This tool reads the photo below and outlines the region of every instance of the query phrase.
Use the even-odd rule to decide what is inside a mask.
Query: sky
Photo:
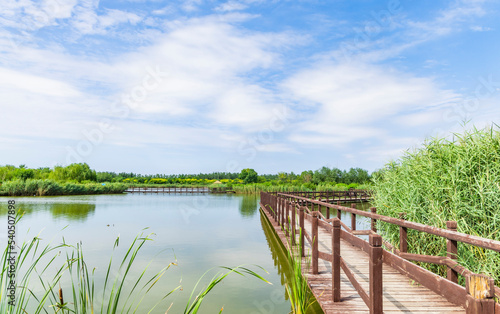
[[[98,171],[177,174],[221,171],[238,172],[244,168],[254,168],[258,173],[299,172],[324,166],[345,169],[358,167],[373,171],[436,136],[446,136],[474,126],[482,128],[499,122],[500,78],[500,2],[491,0],[420,1],[404,0],[227,0],[176,0],[164,1],[122,0],[116,1],[78,0],[3,0],[0,11],[0,164],[25,165],[32,168],[85,162]]]

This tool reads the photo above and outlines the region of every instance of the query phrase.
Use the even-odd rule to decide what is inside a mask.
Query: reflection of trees
[[[240,204],[240,214],[245,218],[249,218],[254,216],[257,211],[258,207],[258,196],[256,195],[244,195]]]
[[[277,236],[273,227],[269,223],[267,219],[263,213],[261,215],[261,224],[263,229],[266,236],[267,243],[269,248],[275,265],[281,278],[281,285],[290,284],[290,279],[294,274],[289,262],[288,257],[288,253]],[[316,302],[308,309],[307,314],[312,314],[323,313],[319,304]],[[285,299],[288,300],[289,298],[285,291]]]
[[[291,275],[291,271],[287,256],[281,244],[279,243],[274,231],[262,213],[261,218],[261,224],[265,234],[267,242],[269,248],[275,265],[281,278],[281,285],[285,284],[286,277]],[[288,300],[288,297],[285,292],[285,299]]]
[[[74,221],[82,221],[86,220],[89,215],[93,215],[95,211],[96,205],[87,203],[73,203],[63,204],[59,203],[51,204],[28,204],[18,203],[16,208],[24,212],[25,217],[37,211],[50,211],[54,219],[64,219]],[[7,207],[1,206],[0,209],[0,216],[7,215]]]
[[[86,220],[89,215],[93,215],[95,211],[96,205],[94,204],[50,204],[50,210],[54,218],[63,218],[68,220],[81,221]]]

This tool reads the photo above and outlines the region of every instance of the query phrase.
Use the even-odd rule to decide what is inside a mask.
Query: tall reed
[[[5,181],[0,187],[0,196],[41,196],[64,195],[74,195],[97,194],[118,194],[122,193],[127,189],[127,185],[120,183],[62,183],[47,179],[43,180],[37,179],[30,179],[26,180]]]
[[[118,272],[111,255],[106,272],[104,281],[95,282],[95,268],[89,268],[85,260],[81,244],[74,246],[64,243],[54,246],[48,245],[42,246],[40,237],[36,236],[15,249],[16,261],[15,265],[17,280],[15,288],[15,306],[8,304],[11,299],[8,295],[10,282],[9,273],[9,256],[11,251],[11,247],[6,247],[0,261],[1,266],[0,283],[0,313],[19,314],[59,313],[64,314],[75,313],[79,314],[88,313],[114,314],[119,313],[137,313],[146,296],[159,281],[171,266],[177,266],[176,262],[172,262],[159,271],[152,275],[148,275],[149,263],[136,278],[130,278],[135,262],[138,258],[139,252],[146,242],[152,240],[150,235],[141,234],[135,237],[119,263]],[[247,275],[268,283],[266,279],[250,269],[242,266],[232,268],[221,267],[228,272],[221,272],[214,276],[206,286],[197,291],[201,278],[193,289],[183,314],[195,314],[200,310],[202,303],[207,295],[230,274]],[[159,299],[154,301],[148,300],[148,314],[156,309],[162,301],[173,293],[181,289],[180,285],[166,292]],[[57,264],[61,251],[66,251],[66,255],[62,264]],[[113,247],[113,253],[119,244],[117,237]],[[168,312],[169,308],[157,309],[163,313]]]
[[[432,138],[426,141],[420,149],[407,153],[397,161],[389,163],[379,174],[373,176],[375,197],[374,204],[380,214],[395,217],[402,215],[408,220],[446,229],[446,220],[458,221],[458,231],[491,239],[500,240],[500,175],[500,130],[496,127],[479,130],[475,128],[462,134],[453,134],[452,139],[440,138]],[[496,283],[500,284],[500,257],[498,253],[459,243],[458,252],[459,262],[472,271],[478,273],[485,273],[496,279]],[[408,238],[409,252],[423,254],[446,256],[446,244],[444,239],[426,234],[409,230]],[[384,237],[395,245],[399,245],[399,231],[397,227],[381,223],[379,227],[383,233]],[[445,268],[430,264],[421,265],[444,276]]]
[[[296,314],[306,314],[317,301],[309,288],[307,280],[302,273],[304,266],[307,273],[310,268],[311,261],[309,257],[305,259],[305,266],[301,256],[300,247],[296,245],[294,247],[289,240],[287,254],[288,262],[290,266],[290,275],[286,284],[285,285],[286,292],[290,301],[292,310],[291,313]]]

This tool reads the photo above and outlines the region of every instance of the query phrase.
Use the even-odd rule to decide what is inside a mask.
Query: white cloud
[[[463,23],[468,24],[475,18],[483,16],[486,12],[483,7],[483,4],[487,1],[481,0],[470,1],[464,0],[456,0],[449,8],[442,10],[438,16],[433,20],[425,22],[409,22],[409,24],[417,34],[421,37],[434,38],[452,33],[460,30]]]
[[[472,26],[469,28],[473,31],[480,32],[490,31],[493,29],[489,27],[480,26],[476,25],[473,26]]]
[[[182,9],[187,12],[192,12],[198,10],[199,6],[203,3],[203,0],[183,0],[183,2],[181,5]]]
[[[109,29],[117,25],[127,23],[134,25],[144,19],[136,14],[114,9],[107,9],[106,14],[100,15],[96,13],[98,1],[85,1],[75,9],[75,18],[71,22],[73,26],[82,34],[104,34]]]
[[[219,5],[215,10],[218,11],[226,12],[229,11],[234,11],[243,10],[247,8],[249,6],[245,4],[240,2],[234,1],[229,1]]]
[[[278,106],[273,91],[246,75],[279,65],[279,50],[290,41],[289,35],[243,31],[237,27],[214,17],[179,21],[170,31],[157,37],[154,44],[140,48],[135,51],[117,54],[108,62],[69,54],[66,50],[51,47],[46,49],[25,46],[15,49],[4,46],[6,56],[17,62],[19,70],[7,69],[0,70],[0,83],[4,83],[4,92],[9,89],[9,98],[3,102],[2,107],[22,103],[16,110],[9,109],[9,113],[22,116],[28,126],[3,125],[2,135],[79,141],[86,138],[81,133],[96,128],[96,123],[103,118],[113,118],[114,131],[105,137],[105,144],[134,146],[151,144],[219,147],[227,149],[239,147],[234,138],[240,138],[263,127],[268,127],[273,116],[271,109]],[[113,107],[113,103],[120,103],[123,95],[131,95],[135,88],[143,86],[145,78],[153,69],[163,72],[160,83],[147,91],[147,97],[129,109],[122,103],[119,114]],[[96,25],[107,26],[113,23],[88,23],[88,32],[94,32]],[[284,150],[286,146],[274,146],[270,143],[261,150]],[[98,18],[90,8],[87,12],[90,20]],[[27,74],[26,64],[32,65],[31,74]],[[82,18],[85,12],[79,11],[75,14]]]
[[[54,0],[34,1],[24,0],[22,1],[7,1],[3,2],[0,11],[0,25],[11,27],[21,30],[36,30],[48,26],[56,24],[56,19],[65,19],[71,17],[77,2],[76,0]]]
[[[287,80],[284,84],[285,91],[291,94],[295,102],[310,104],[308,111],[309,116],[304,123],[300,124],[296,133],[291,136],[292,140],[302,143],[327,143],[342,144],[366,138],[379,138],[386,135],[388,129],[383,125],[394,119],[409,115],[415,112],[433,110],[446,106],[457,97],[452,91],[438,89],[432,79],[417,77],[379,66],[366,64],[343,64],[321,63],[309,69],[302,70]],[[415,121],[417,125],[423,121]]]
[[[65,82],[59,81],[52,79],[29,74],[4,68],[0,68],[0,86],[7,91],[19,90],[19,92],[26,93],[34,93],[48,96],[63,97],[75,97],[80,96],[80,92]]]

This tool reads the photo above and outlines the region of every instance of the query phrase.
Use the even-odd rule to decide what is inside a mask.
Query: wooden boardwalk
[[[155,194],[164,193],[170,194],[183,193],[211,193],[216,194],[231,193],[235,193],[235,191],[226,189],[225,187],[218,188],[200,187],[130,187],[124,192],[131,193],[157,193]]]
[[[392,253],[385,250],[380,256],[383,260],[378,271],[381,275],[380,294],[381,305],[378,309],[370,306],[370,298],[377,298],[371,293],[377,290],[377,284],[370,283],[370,269],[372,265],[367,242],[360,239],[352,234],[354,230],[342,223],[343,228],[339,241],[342,269],[339,282],[340,290],[340,298],[339,302],[334,302],[332,288],[334,284],[332,273],[333,256],[332,245],[336,245],[333,239],[332,232],[333,228],[324,222],[313,222],[317,214],[309,215],[305,213],[301,222],[305,235],[303,265],[307,259],[311,261],[313,265],[303,269],[308,281],[311,290],[325,313],[383,313],[401,313],[466,313],[466,307],[468,313],[500,313],[500,306],[489,297],[487,308],[479,301],[472,299],[467,293],[465,288],[431,273]],[[293,217],[294,207],[300,202],[288,203],[268,194],[261,196],[261,209],[274,229],[284,246],[288,247],[292,236],[290,231],[287,240],[286,228],[281,227],[284,223],[290,226],[301,224],[296,211]],[[479,307],[483,311],[472,311],[472,304],[481,303]],[[380,237],[371,230],[357,233],[372,234],[370,238]],[[315,250],[312,239],[314,234],[317,234],[317,249]],[[300,242],[298,228],[295,237],[296,243]],[[352,209],[344,207],[339,207],[347,211]],[[318,270],[314,270],[314,259]],[[271,210],[273,204],[277,211]],[[425,285],[421,284],[419,278]],[[429,276],[433,277],[428,281]]]

